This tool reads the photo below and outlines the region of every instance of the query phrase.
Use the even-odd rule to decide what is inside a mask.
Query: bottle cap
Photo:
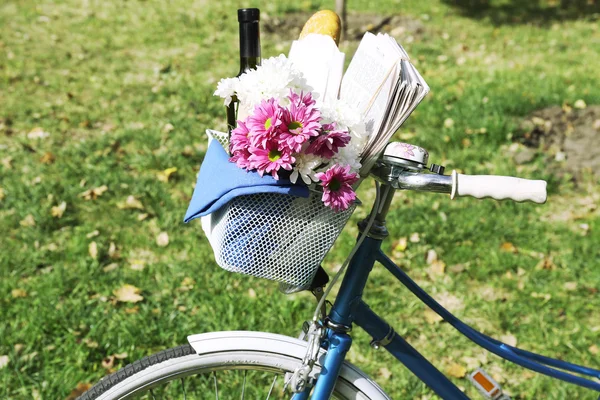
[[[260,10],[257,8],[247,8],[243,9],[238,9],[238,22],[250,22],[259,21],[260,19]]]

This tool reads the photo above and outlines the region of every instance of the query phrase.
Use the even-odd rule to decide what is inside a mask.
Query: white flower
[[[359,154],[363,147],[359,148],[354,142],[353,144],[354,138],[347,146],[340,148],[337,154],[335,154],[331,161],[330,165],[338,164],[341,165],[350,165],[352,172],[358,173],[358,172],[362,166],[359,160]]]
[[[217,88],[214,93],[215,96],[221,97],[225,99],[224,104],[227,107],[230,103],[234,94],[235,96],[237,86],[239,85],[239,78],[226,78],[221,80],[218,84]]]
[[[282,53],[282,55],[264,60],[260,67],[256,70],[249,70],[240,76],[237,88],[237,95],[241,105],[250,112],[253,108],[263,100],[274,98],[283,106],[287,106],[289,103],[287,97],[291,88],[296,92],[303,91],[307,92],[312,89],[307,85],[302,73],[294,69],[293,65]]]
[[[309,154],[304,154],[300,153],[295,155],[296,161],[293,170],[292,174],[290,176],[290,181],[295,184],[299,176],[304,183],[308,185],[314,182],[318,181],[315,177],[315,170],[318,166],[322,164],[322,158],[315,155]]]

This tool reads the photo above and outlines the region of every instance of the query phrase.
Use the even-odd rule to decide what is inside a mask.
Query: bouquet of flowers
[[[230,160],[240,168],[250,171],[257,171],[259,175],[268,174],[277,180],[287,178],[293,183],[322,187],[322,200],[325,205],[336,211],[346,210],[356,198],[353,186],[359,181],[360,155],[368,136],[359,112],[339,99],[324,101],[308,86],[304,77],[284,55],[267,59],[255,70],[250,70],[238,77],[222,79],[218,85],[215,95],[222,97],[227,107],[235,94],[239,102],[237,127],[232,130],[229,145]]]

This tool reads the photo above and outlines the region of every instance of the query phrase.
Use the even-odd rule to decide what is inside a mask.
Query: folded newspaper
[[[310,35],[301,40],[294,41],[290,51],[289,58],[304,75],[315,92],[321,94],[323,101],[338,98],[358,110],[365,124],[368,135],[367,142],[361,153],[361,163],[360,176],[365,177],[391,138],[429,91],[429,87],[417,70],[411,63],[405,50],[389,35],[380,33],[376,35],[366,32],[344,75],[343,71],[345,56],[337,47],[331,38],[321,35]]]

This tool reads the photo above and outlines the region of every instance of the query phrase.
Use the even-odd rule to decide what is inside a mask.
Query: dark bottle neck
[[[240,34],[240,74],[249,69],[257,69],[255,68],[261,64],[261,52],[259,28],[259,20],[253,20],[255,21],[240,22],[239,26]]]

